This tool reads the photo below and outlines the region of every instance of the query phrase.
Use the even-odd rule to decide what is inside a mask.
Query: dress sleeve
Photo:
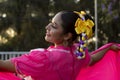
[[[48,56],[46,54],[49,52],[45,50],[40,50],[36,49],[38,50],[33,50],[28,53],[30,54],[25,54],[19,57],[13,58],[12,57],[11,62],[15,65],[17,73],[24,75],[23,74],[25,75],[23,76],[29,76],[29,75],[34,77],[35,76],[42,76],[43,71],[44,72],[48,72],[47,71],[49,68],[49,64],[50,66]]]

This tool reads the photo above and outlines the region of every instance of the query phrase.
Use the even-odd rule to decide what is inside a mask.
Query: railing
[[[22,54],[29,53],[27,52],[0,52],[0,60],[5,60],[15,57],[21,56]]]

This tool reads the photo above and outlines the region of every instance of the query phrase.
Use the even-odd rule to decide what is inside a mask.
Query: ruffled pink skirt
[[[92,66],[84,67],[86,68],[82,69],[77,78],[77,80],[120,80],[120,50],[116,52],[116,51],[109,50],[105,55],[99,62]],[[110,44],[106,45],[99,49],[93,52],[93,54],[98,51],[99,51],[104,48],[108,46],[110,46],[108,45]],[[119,45],[120,47],[120,44],[118,44]]]

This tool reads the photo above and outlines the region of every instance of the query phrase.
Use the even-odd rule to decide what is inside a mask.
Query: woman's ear
[[[66,35],[65,33],[64,40],[66,41],[70,39],[72,39],[72,33],[67,33]]]

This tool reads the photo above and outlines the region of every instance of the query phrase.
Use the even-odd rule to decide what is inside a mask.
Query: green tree
[[[85,10],[94,17],[94,0],[90,1],[91,0],[1,0],[0,3],[0,50],[3,51],[24,51],[39,47],[48,47],[49,44],[44,41],[45,31],[45,27],[49,22],[54,15],[58,12],[62,10],[69,10],[74,11],[74,10],[78,11]],[[120,6],[119,0],[97,0],[98,2],[98,26],[98,47],[109,42],[120,42],[120,26],[119,28],[120,22],[119,24],[120,18],[120,12],[119,10]],[[7,31],[13,29],[16,34],[12,37],[9,36],[13,34],[8,35]],[[94,49],[95,42],[93,41],[91,42],[90,43],[89,47],[91,50],[95,50]]]
[[[115,42],[119,43],[120,41],[120,26],[119,28],[120,24],[119,22],[120,20],[120,15],[119,6],[120,8],[119,4],[120,6],[119,0],[102,0],[100,1],[98,0],[98,28],[99,26],[98,31],[99,39],[98,43],[99,41],[99,46],[100,46],[106,43],[111,42]]]
[[[43,33],[45,32],[44,28],[49,21],[48,10],[48,6],[44,6],[47,5],[49,5],[49,0],[44,1],[36,0],[32,1],[34,0],[10,0],[8,1],[0,3],[2,4],[0,9],[2,10],[1,13],[2,15],[3,11],[7,15],[4,21],[2,18],[2,23],[3,21],[4,23],[5,24],[1,23],[0,29],[1,27],[1,35],[9,40],[8,41],[7,43],[1,43],[0,46],[1,50],[11,50],[9,51],[16,50],[27,50],[38,47],[45,47],[47,46],[47,42],[46,44],[43,38],[44,34]],[[6,35],[2,33],[4,32],[5,34],[5,29],[6,31],[9,27],[13,28],[17,34],[17,35],[12,38],[8,38],[4,36]],[[7,22],[7,26],[5,23],[6,22]],[[1,8],[4,7],[4,9]],[[4,26],[6,25],[6,27]]]

